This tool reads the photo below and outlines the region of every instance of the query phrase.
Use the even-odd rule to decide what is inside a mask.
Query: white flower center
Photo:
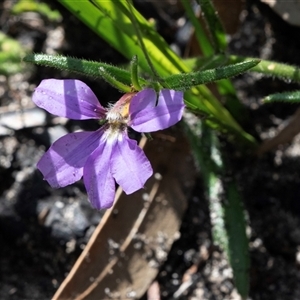
[[[130,102],[133,97],[136,93],[127,93],[120,98],[114,105],[113,107],[109,109],[106,115],[107,124],[106,125],[104,138],[105,138],[107,142],[111,142],[112,143],[123,138],[123,134],[127,129],[129,118],[129,110]]]
[[[112,124],[116,123],[127,124],[129,117],[129,110],[131,99],[134,97],[135,93],[128,93],[124,95],[123,95],[107,113],[106,116],[107,121]]]
[[[126,127],[119,126],[115,126],[111,124],[109,125],[108,125],[104,132],[104,133],[103,137],[107,144],[108,143],[114,143],[119,140],[119,141],[122,140],[123,136],[123,133],[126,129]]]

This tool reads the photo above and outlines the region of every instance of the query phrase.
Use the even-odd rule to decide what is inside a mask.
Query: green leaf
[[[100,67],[99,70],[99,72],[103,79],[112,86],[116,88],[117,89],[122,92],[127,93],[131,92],[131,87],[127,85],[126,85],[119,81],[107,70],[103,67]]]
[[[300,68],[297,66],[293,66],[286,64],[273,61],[265,60],[260,60],[260,63],[248,71],[255,72],[269,76],[275,77],[281,79],[296,82],[300,82]],[[209,57],[205,58],[201,57],[193,58],[185,60],[185,64],[191,69],[196,70],[201,70],[207,64],[213,62],[212,66],[215,67],[222,66],[226,65],[256,59],[251,57],[245,57],[233,55],[225,56],[227,55],[219,55],[215,57]]]
[[[276,61],[261,60],[260,64],[254,67],[249,71],[253,72],[257,72],[266,75],[279,78],[282,79],[296,82],[300,82],[300,68],[297,66],[292,66],[287,64],[275,62]],[[242,61],[246,59],[253,59],[251,58],[247,58],[232,55],[228,57],[230,63],[234,63]]]
[[[239,293],[243,299],[247,298],[249,291],[249,272],[250,262],[248,246],[249,242],[246,232],[246,225],[245,214],[241,197],[237,189],[236,183],[233,181],[229,181],[226,185],[226,201],[224,205],[224,212],[227,235],[228,235],[228,255],[231,266],[233,270],[235,285]]]
[[[138,43],[138,39],[133,25],[129,16],[129,12],[126,1],[76,1],[60,0],[61,3],[73,12],[73,14],[83,21],[93,30],[103,38],[111,45],[122,53],[129,61],[136,54],[139,58],[139,64],[143,70],[151,74],[151,71],[143,53]],[[156,31],[142,15],[138,11],[133,8],[136,17],[143,34],[144,42],[149,54],[151,55],[152,62],[160,76],[165,76],[175,73],[188,71],[184,65],[180,61],[177,56],[170,48],[164,40],[158,35]]]
[[[23,46],[16,40],[7,36],[7,35],[1,32],[0,33],[0,74],[6,75],[7,76],[22,71],[24,67],[24,65],[21,61],[21,57],[25,55],[26,51],[25,51]]]
[[[201,10],[208,26],[209,31],[212,39],[212,43],[214,47],[215,53],[224,53],[227,47],[226,36],[223,26],[213,5],[211,0],[197,0],[201,7]]]
[[[209,39],[207,38],[206,33],[198,19],[195,15],[193,10],[191,1],[183,0],[181,0],[181,2],[189,19],[194,27],[195,31],[195,34],[200,48],[205,56],[209,56],[213,54],[214,50],[210,43]]]
[[[197,86],[197,85],[209,83],[223,79],[232,77],[240,74],[252,68],[258,64],[261,60],[250,60],[244,62],[216,68],[192,73],[184,74],[180,74],[172,75],[166,78],[165,78],[164,82],[170,87],[177,90],[188,90],[193,86]]]
[[[82,75],[91,77],[95,79],[104,77],[99,72],[100,67],[104,68],[108,72],[118,81],[126,85],[131,86],[131,75],[129,71],[113,66],[109,64],[70,57],[63,56],[59,55],[35,54],[28,54],[22,59],[26,62],[30,62],[39,65],[46,66],[56,68],[60,70],[64,70]],[[148,84],[143,78],[139,78],[139,83]]]
[[[44,16],[48,18],[51,21],[57,21],[57,22],[61,21],[62,17],[58,11],[56,10],[51,10],[51,8],[45,3],[40,3],[36,1],[32,0],[20,0],[15,4],[13,5],[12,9],[12,13],[16,14],[20,14],[24,12],[29,12],[31,11],[39,13]]]
[[[268,96],[263,99],[263,102],[284,102],[295,103],[299,103],[300,101],[300,91],[292,91],[294,92],[289,92],[279,93],[273,94]]]
[[[132,84],[137,91],[140,91],[142,89],[139,82],[138,73],[138,58],[135,54],[132,59],[130,63],[131,69],[131,80]]]
[[[226,254],[233,271],[234,279],[236,287],[241,296],[246,300],[249,290],[249,264],[248,239],[246,233],[246,220],[242,200],[235,182],[231,177],[229,181],[227,174],[230,173],[230,165],[225,159],[225,152],[219,144],[217,136],[214,133],[205,123],[195,119],[190,115],[186,115],[184,122],[186,131],[196,163],[199,167],[204,183],[205,192],[207,196],[210,213],[212,228],[212,234],[214,243],[220,247]]]
[[[200,56],[192,58],[183,59],[183,61],[188,68],[194,71],[198,71],[203,70],[215,68],[217,67],[226,65],[226,64],[228,60],[226,56],[224,55],[212,55],[210,56],[204,57]]]
[[[187,73],[191,71],[176,54],[172,51],[168,45],[147,20],[133,7],[129,10],[127,1],[103,1],[97,0],[91,1],[78,1],[58,0],[68,9],[101,37],[130,60],[134,55],[138,55],[140,68],[151,74],[149,66],[141,48],[133,25],[130,18],[132,12],[133,12],[141,31],[143,40],[149,56],[154,67],[160,77],[163,78],[175,74]],[[222,120],[234,134],[239,136],[246,144],[251,143],[255,146],[255,139],[245,132],[207,87],[201,85],[185,93],[185,102],[188,108],[198,113],[214,117],[214,119]]]

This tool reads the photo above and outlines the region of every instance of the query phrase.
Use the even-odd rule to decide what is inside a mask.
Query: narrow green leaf
[[[267,103],[268,102],[284,102],[295,103],[299,103],[300,101],[300,91],[292,91],[294,92],[290,92],[278,93],[270,95],[264,98],[263,101]]]
[[[290,81],[296,82],[300,82],[300,68],[297,66],[292,66],[287,64],[275,62],[276,61],[261,60],[259,64],[255,66],[251,69],[248,70],[251,72],[255,72],[285,80]],[[224,55],[219,55],[213,61],[214,62],[213,67],[223,66],[225,65],[256,59],[251,57],[245,57],[233,55],[226,56]],[[191,69],[196,70],[202,70],[204,65],[210,63],[212,60],[212,57],[205,58],[201,57],[193,58],[185,60],[185,64]]]
[[[218,16],[211,0],[198,0],[196,1],[200,4],[201,10],[208,26],[209,31],[212,39],[212,43],[214,47],[215,51],[215,53],[224,53],[226,49],[227,45],[226,38],[226,34],[223,28],[223,26]]]
[[[79,18],[111,45],[122,53],[126,57],[130,60],[134,55],[138,55],[140,65],[143,70],[151,74],[151,71],[142,50],[139,45],[137,35],[130,18],[130,12],[127,6],[127,1],[111,1],[93,0],[92,2],[86,1],[78,1],[58,0],[69,9]],[[145,46],[158,74],[163,77],[173,73],[184,72],[188,71],[174,52],[170,48],[166,42],[158,35],[156,31],[142,15],[134,8],[132,8],[141,29],[143,35]]]
[[[112,86],[121,91],[125,93],[127,93],[131,92],[131,87],[120,82],[121,81],[116,80],[116,78],[109,73],[110,72],[103,67],[100,67],[99,70],[99,72],[103,79]]]
[[[137,91],[140,91],[142,89],[139,83],[138,72],[138,58],[136,55],[132,57],[131,64],[131,78],[132,84]]]
[[[208,201],[212,227],[212,234],[214,243],[220,247],[226,254],[233,271],[235,284],[237,289],[241,296],[245,299],[248,294],[249,288],[249,262],[248,241],[246,233],[246,226],[245,213],[243,208],[242,201],[234,181],[227,178],[226,175],[230,169],[230,165],[225,161],[223,151],[219,144],[217,137],[211,129],[203,122],[195,120],[191,115],[187,115],[184,120],[187,136],[191,145],[192,152],[201,172]]]
[[[209,39],[207,38],[206,33],[198,19],[195,15],[192,6],[192,2],[187,0],[181,0],[181,2],[189,19],[194,27],[195,31],[196,38],[197,38],[199,46],[205,56],[209,56],[213,54],[214,50],[210,43]]]
[[[126,85],[131,85],[131,74],[126,70],[104,63],[80,59],[58,55],[36,54],[28,54],[22,59],[26,62],[30,62],[39,65],[51,67],[91,77],[95,79],[103,77],[99,72],[99,68],[102,67],[113,76],[114,76],[116,80],[121,82]],[[143,78],[139,78],[139,81],[145,84],[147,83]]]
[[[251,72],[257,72],[266,75],[279,78],[282,79],[296,82],[300,82],[300,68],[297,66],[292,66],[287,64],[275,62],[276,61],[261,60],[260,64],[259,64],[251,69]],[[248,58],[237,56],[232,55],[228,57],[229,64],[230,63],[234,63],[242,61],[246,59],[251,59],[253,58]]]
[[[205,182],[205,186],[208,186],[210,181],[209,177],[211,172],[218,173],[219,169],[219,166],[217,162],[211,159],[211,155],[212,149],[211,150],[212,138],[212,131],[205,129],[209,127],[202,121],[194,115],[190,113],[186,113],[184,119],[184,128],[190,143],[196,164],[200,168],[203,178]]]
[[[211,55],[213,56],[203,57],[198,57],[197,59],[193,58],[187,59],[183,61],[194,71],[199,71],[203,70],[212,69],[223,66],[227,65],[228,58],[224,55]]]
[[[225,221],[228,238],[228,254],[230,263],[233,270],[235,285],[239,293],[243,299],[247,298],[249,291],[249,272],[250,262],[248,246],[248,240],[246,232],[246,228],[245,213],[244,211],[241,197],[237,189],[235,181],[229,181],[226,185],[226,202],[224,205],[224,209]]]
[[[258,64],[261,60],[250,60],[244,62],[230,65],[213,69],[212,69],[185,74],[180,74],[172,75],[166,78],[165,78],[164,82],[169,86],[174,89],[179,90],[187,90],[194,86],[195,86],[212,82],[223,79],[232,77],[240,74],[252,68]]]
[[[130,13],[127,1],[107,1],[93,0],[92,2],[86,1],[78,1],[58,0],[69,10],[100,36],[130,60],[134,55],[138,55],[140,67],[146,72],[150,72],[148,64],[139,45],[136,33],[129,17]],[[181,59],[172,51],[168,45],[147,20],[134,8],[132,8],[143,36],[143,40],[149,56],[158,74],[161,78],[174,74],[190,72]],[[255,144],[255,139],[247,134],[232,117],[206,86],[201,85],[185,93],[185,102],[188,108],[198,113],[214,116],[215,119],[222,120],[234,134],[239,136],[243,142]]]

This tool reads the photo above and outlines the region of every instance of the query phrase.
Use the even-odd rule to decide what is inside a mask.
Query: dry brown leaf
[[[282,1],[284,0],[260,0],[270,6],[278,15],[287,22],[292,25],[300,26],[300,0]]]
[[[269,151],[274,148],[281,144],[287,143],[292,141],[292,140],[300,131],[300,109],[298,109],[292,117],[289,122],[287,126],[286,126],[280,131],[279,131],[275,137],[267,140],[262,143],[257,152],[259,156],[268,151]]]

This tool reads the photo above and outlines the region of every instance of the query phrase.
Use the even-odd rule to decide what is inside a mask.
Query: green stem
[[[119,90],[126,93],[130,93],[132,88],[116,80],[104,67],[100,67],[99,70],[100,75],[102,76],[105,81],[106,81],[114,87]]]
[[[161,81],[161,79],[153,65],[149,55],[148,54],[147,50],[143,41],[143,38],[141,33],[140,28],[137,21],[134,13],[132,8],[132,4],[130,0],[126,0],[129,8],[130,16],[129,16],[135,29],[138,40],[146,59],[149,66],[156,80],[157,81]]]
[[[138,91],[142,90],[142,89],[139,83],[138,74],[138,59],[137,55],[134,55],[131,61],[131,78],[133,87]]]
[[[298,67],[272,61],[266,60],[261,60],[261,62],[250,70],[248,71],[261,73],[266,75],[273,76],[284,79],[288,79],[296,82],[300,82],[300,68]],[[232,63],[243,61],[246,59],[251,59],[253,58],[248,58],[237,56],[233,55],[229,56],[229,62]]]

